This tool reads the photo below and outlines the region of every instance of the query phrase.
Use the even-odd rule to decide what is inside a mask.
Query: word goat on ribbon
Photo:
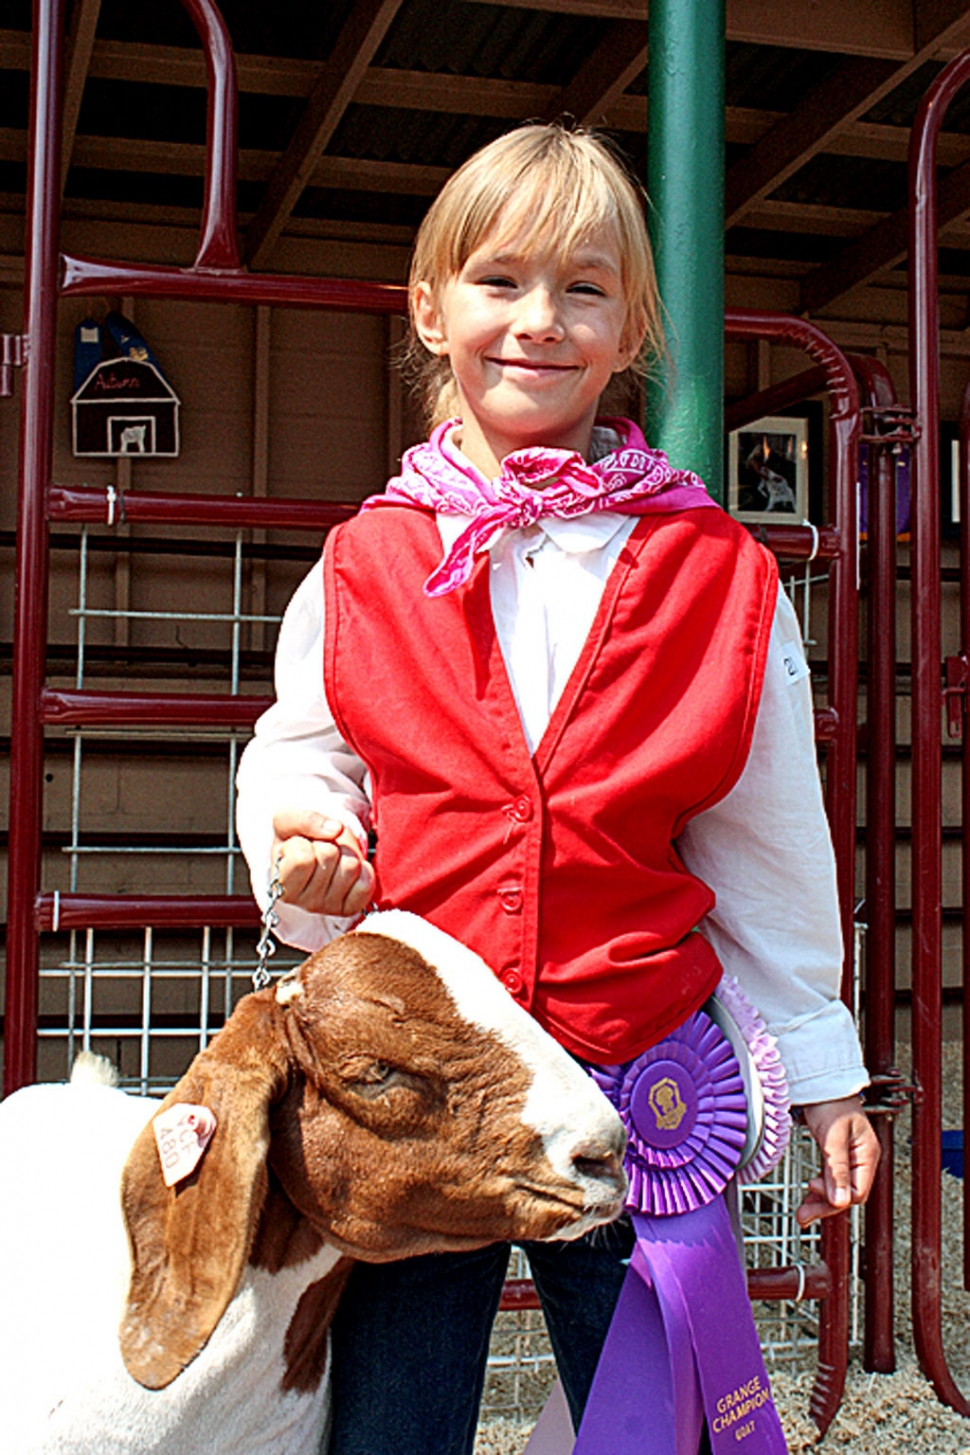
[[[630,1185],[628,1204],[637,1240],[575,1443],[573,1455],[697,1455],[705,1422],[714,1455],[786,1455],[787,1445],[772,1398],[751,1309],[736,1234],[724,1196],[730,1178],[756,1181],[781,1159],[789,1136],[788,1096],[779,1056],[763,1022],[734,983],[723,979],[715,999],[664,1040],[624,1065],[596,1069],[593,1076],[621,1114],[630,1136],[626,1164]],[[564,1455],[570,1446],[563,1401],[538,1423],[527,1455]]]

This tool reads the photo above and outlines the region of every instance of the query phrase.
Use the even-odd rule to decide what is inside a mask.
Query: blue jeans
[[[508,1244],[495,1244],[471,1253],[432,1255],[381,1265],[356,1264],[333,1324],[334,1418],[329,1455],[471,1455],[485,1375],[491,1328],[500,1299],[510,1252]],[[572,1242],[526,1243],[525,1248],[574,1422],[578,1426],[633,1245],[633,1230],[626,1219]]]

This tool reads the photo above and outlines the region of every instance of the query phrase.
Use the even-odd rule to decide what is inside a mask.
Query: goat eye
[[[369,1066],[364,1074],[360,1079],[367,1084],[371,1085],[378,1084],[384,1084],[390,1080],[393,1074],[394,1068],[381,1061],[376,1061]]]
[[[355,1066],[351,1075],[347,1077],[348,1088],[355,1096],[368,1100],[379,1100],[404,1093],[425,1095],[427,1091],[426,1078],[415,1072],[381,1061],[372,1061]]]

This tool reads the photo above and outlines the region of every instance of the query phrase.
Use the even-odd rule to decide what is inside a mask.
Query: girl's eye
[[[605,296],[604,289],[590,282],[578,282],[570,286],[568,291],[581,294],[601,297]]]
[[[513,280],[508,277],[499,275],[490,275],[479,279],[480,283],[485,286],[504,288],[510,288],[514,286]]]

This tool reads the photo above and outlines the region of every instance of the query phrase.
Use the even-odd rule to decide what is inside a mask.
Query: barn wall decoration
[[[109,314],[103,327],[93,320],[85,320],[75,331],[75,388],[71,399],[73,455],[83,457],[153,456],[172,457],[179,455],[179,399],[144,340],[123,316]]]

